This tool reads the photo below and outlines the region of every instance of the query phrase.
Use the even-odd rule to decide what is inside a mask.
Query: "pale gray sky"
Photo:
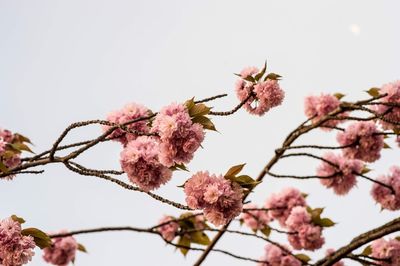
[[[40,0],[36,1],[0,0],[0,126],[29,136],[35,144],[34,150],[39,152],[49,147],[65,127],[75,121],[102,118],[110,111],[132,101],[142,103],[155,110],[174,101],[183,101],[194,96],[200,98],[227,92],[229,97],[214,103],[216,110],[226,110],[238,103],[232,91],[236,79],[233,73],[248,65],[261,65],[267,58],[271,70],[285,77],[281,83],[286,92],[285,103],[260,119],[242,111],[231,117],[213,119],[220,133],[208,133],[203,148],[189,165],[190,171],[207,170],[221,174],[231,165],[247,162],[245,173],[256,176],[288,133],[303,120],[303,98],[310,93],[339,92],[347,94],[349,100],[367,96],[362,91],[400,78],[399,1],[351,1],[158,1]],[[79,176],[68,171],[60,165],[45,167],[46,173],[38,176],[19,176],[12,182],[0,182],[0,218],[16,213],[28,220],[27,225],[50,231],[61,229],[77,229],[111,225],[147,226],[155,224],[163,214],[179,214],[177,210],[149,198],[95,178]],[[399,213],[380,212],[369,195],[370,183],[360,180],[358,187],[345,197],[336,197],[316,181],[276,180],[267,177],[250,199],[261,205],[270,193],[290,185],[297,186],[310,195],[308,199],[312,207],[326,206],[326,214],[339,224],[332,229],[325,230],[327,243],[324,247],[338,247],[349,241],[353,236],[395,217]],[[78,254],[75,265],[190,265],[200,254],[191,251],[186,258],[154,236],[124,232],[95,234],[76,237],[89,249],[89,254]],[[108,143],[94,149],[78,161],[95,168],[119,168],[120,146],[116,143]],[[217,247],[255,258],[263,255],[263,241],[226,235]],[[273,171],[284,173],[313,174],[317,163],[309,160],[293,160],[279,163]],[[188,173],[176,173],[172,181],[156,193],[184,202],[183,192],[177,188],[188,177]],[[399,162],[398,148],[384,152],[382,161],[370,167],[375,169],[371,176],[388,171],[389,166]],[[316,132],[297,143],[335,144],[335,135]],[[219,254],[211,254],[204,265],[243,265],[247,264]],[[89,139],[99,133],[99,127],[74,132],[67,141]],[[39,250],[31,265],[45,265]],[[282,238],[273,234],[274,239]]]

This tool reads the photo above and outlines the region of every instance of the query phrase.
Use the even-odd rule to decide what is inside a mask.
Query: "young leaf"
[[[333,94],[338,100],[341,100],[345,95],[341,93],[337,93]]]
[[[278,75],[280,74],[273,73],[269,73],[264,79],[265,82],[267,79],[276,80],[280,80],[282,76]]]
[[[214,125],[209,118],[208,118],[204,116],[197,116],[192,119],[193,124],[194,123],[198,123],[202,125],[205,129],[216,131],[216,129]]]
[[[82,252],[87,253],[87,251],[84,245],[83,245],[79,243],[78,244],[78,250]]]
[[[207,114],[210,112],[211,108],[206,106],[207,105],[200,103],[202,104],[197,104],[192,107],[189,111],[189,115],[192,117],[208,115]]]
[[[372,249],[370,245],[368,246],[363,250],[361,254],[367,256],[368,256],[372,253]]]
[[[243,79],[247,81],[255,83],[256,82],[255,78],[254,78],[250,75],[244,78]]]
[[[295,254],[295,257],[299,259],[301,261],[307,264],[311,259],[308,255],[301,253],[299,254]]]
[[[265,226],[264,228],[260,230],[266,237],[269,237],[271,233],[271,228],[269,226]]]
[[[373,169],[367,168],[369,167],[364,166],[361,172],[361,174],[365,174],[371,171]]]
[[[231,167],[224,176],[226,177],[229,176],[235,176],[242,170],[245,165],[246,164],[239,164],[241,165],[236,165]]]
[[[209,245],[210,241],[209,237],[203,232],[198,231],[190,234],[191,242],[196,243],[202,245]]]
[[[42,249],[48,247],[50,247],[52,243],[51,239],[47,234],[40,230],[36,228],[26,228],[21,231],[21,234],[27,236],[32,236],[34,239],[34,241],[38,247]]]
[[[195,106],[194,99],[194,97],[190,99],[185,102],[184,104],[188,110],[189,111]]]
[[[370,96],[374,97],[378,97],[380,95],[379,90],[379,88],[373,88],[369,89],[368,91],[366,91]]]
[[[177,170],[181,170],[189,172],[188,168],[182,163],[183,164],[178,164],[176,163],[175,165],[169,168],[169,169],[173,171]]]
[[[190,247],[191,242],[190,244],[190,239],[185,236],[181,236],[179,239],[179,240],[177,244],[178,245],[181,252],[185,257],[188,252]],[[186,247],[188,248],[185,248]]]
[[[16,143],[10,144],[13,148],[18,150],[21,151],[27,151],[31,153],[34,153],[26,144],[22,143],[18,143],[20,142]]]
[[[391,149],[391,148],[385,141],[384,144],[383,148],[386,149]]]
[[[5,164],[1,161],[0,162],[0,171],[4,173],[7,173],[9,169],[7,168]]]
[[[322,227],[331,227],[335,225],[335,224],[331,219],[327,218],[321,218],[323,219],[319,219],[316,224],[321,226]],[[314,223],[314,220],[313,221]]]
[[[25,223],[25,220],[22,218],[15,215],[12,215],[11,218],[12,220],[21,224]]]
[[[26,142],[32,144],[31,140],[28,138],[20,134],[16,133],[15,132],[14,137],[13,139],[16,140],[20,142]]]
[[[255,80],[258,81],[260,80],[265,73],[266,71],[267,63],[265,60],[264,66],[260,72],[255,76]]]

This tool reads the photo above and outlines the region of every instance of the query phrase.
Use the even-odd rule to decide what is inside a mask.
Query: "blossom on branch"
[[[390,106],[392,104],[400,104],[400,80],[390,83],[384,84],[379,91],[380,95],[387,94],[386,96],[380,99],[380,102],[385,103],[389,105],[379,104],[374,106],[375,111],[382,116],[384,114],[383,118],[389,120],[387,121],[379,120],[379,122],[385,130],[400,130],[400,107]],[[391,124],[390,122],[395,122]]]
[[[373,121],[361,121],[349,125],[344,132],[339,132],[337,136],[337,140],[341,146],[350,146],[342,149],[344,157],[351,159],[359,159],[366,162],[373,162],[379,159],[381,150],[384,145],[384,137],[378,129]]]
[[[21,234],[21,226],[19,222],[14,220],[10,217],[0,221],[0,265],[7,266],[19,266],[28,263],[32,258],[34,254],[33,249],[35,248],[35,244],[34,240],[32,236],[25,236]]]
[[[140,136],[136,140],[130,141],[121,153],[121,166],[124,172],[126,172],[130,181],[137,185],[145,191],[153,190],[158,188],[170,180],[173,172],[167,167],[163,165],[159,162],[159,155],[160,149],[158,141],[154,137],[144,136]]]
[[[396,239],[394,239],[386,240],[382,238],[372,242],[371,247],[372,251],[371,256],[378,259],[385,259],[382,261],[373,261],[379,265],[386,266],[396,266],[400,265],[400,241]]]
[[[361,173],[364,165],[362,161],[354,159],[348,159],[338,154],[332,152],[328,152],[323,155],[323,159],[324,159],[332,163],[331,164],[323,160],[321,164],[317,169],[317,175],[321,177],[327,177],[319,179],[321,183],[328,188],[332,188],[337,195],[345,195],[357,184],[356,175]],[[333,166],[336,165],[337,167]]]
[[[164,107],[156,117],[153,122],[151,131],[159,135],[160,147],[160,154],[159,159],[162,164],[168,167],[174,166],[174,164],[182,164],[189,163],[192,159],[195,151],[200,147],[205,135],[202,125],[198,123],[193,123],[186,107],[182,104],[171,104],[171,105]]]
[[[264,255],[258,260],[263,261],[265,261],[263,263],[259,263],[258,266],[300,266],[302,265],[301,261],[290,254],[288,252],[289,249],[285,247],[287,249],[285,250],[275,245],[271,244],[267,244],[265,247],[265,255]]]
[[[67,236],[65,237],[58,237],[52,239],[52,246],[44,249],[43,259],[47,262],[54,265],[61,266],[67,266],[70,262],[74,262],[77,249],[78,249],[78,244],[73,236]],[[59,234],[68,233],[67,231],[60,231]]]
[[[164,215],[162,219],[159,220],[159,224],[165,224],[157,228],[157,230],[165,240],[170,241],[171,241],[175,238],[176,234],[180,228],[179,223],[175,222],[175,218],[171,216],[168,216]]]
[[[148,116],[150,114],[150,110],[146,107],[142,105],[134,103],[126,104],[122,109],[111,112],[107,117],[107,120],[112,123],[119,124],[123,124],[130,121],[140,118]],[[108,135],[108,138],[121,142],[125,147],[129,141],[134,140],[138,137],[137,134],[127,132],[120,128],[116,128],[112,133]],[[132,131],[136,131],[142,133],[148,133],[150,129],[147,120],[142,120],[144,121],[140,121],[126,125],[126,128]],[[105,125],[107,126],[103,126],[103,130],[105,131],[109,130],[110,126]]]
[[[243,211],[241,215],[240,214],[240,218],[246,226],[253,230],[260,230],[268,226],[268,224],[271,220],[271,218],[266,210],[249,210],[252,209],[256,209],[258,205],[251,203],[244,205]],[[248,210],[245,209],[250,209]]]
[[[377,178],[377,180],[392,187],[395,193],[393,193],[390,189],[379,184],[375,183],[372,188],[371,194],[375,201],[381,204],[381,207],[384,209],[390,210],[392,211],[400,209],[400,167],[396,166],[392,166],[390,170],[390,175],[383,175]]]
[[[197,172],[184,184],[184,189],[186,196],[186,201],[189,207],[195,209],[203,209],[205,218],[212,223],[217,226],[225,224],[241,213],[243,205],[242,203],[243,191],[239,184],[226,179],[222,176],[211,175],[207,172]]]

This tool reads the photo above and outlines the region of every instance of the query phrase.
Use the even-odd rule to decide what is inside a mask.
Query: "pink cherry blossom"
[[[300,266],[302,265],[301,261],[288,253],[289,249],[285,247],[286,251],[275,245],[269,244],[265,246],[265,255],[264,255],[258,260],[263,261],[265,262],[263,263],[259,263],[258,266]]]
[[[322,161],[321,165],[317,169],[317,175],[321,177],[330,177],[328,178],[321,178],[320,181],[322,184],[328,188],[332,188],[337,195],[344,195],[348,193],[357,183],[356,176],[357,173],[360,174],[363,168],[363,162],[359,160],[354,159],[347,159],[342,156],[343,155],[335,154],[332,152],[328,152],[324,154],[323,158],[333,164],[330,164],[326,161]],[[336,165],[337,167],[333,166]]]
[[[382,239],[375,240],[371,245],[372,252],[371,256],[376,258],[383,259],[388,259],[388,261],[377,261],[379,265],[386,266],[396,266],[400,265],[400,241],[396,239],[384,240],[386,239],[380,238]]]
[[[204,128],[198,123],[193,123],[189,115],[187,108],[182,104],[171,104],[171,105],[164,107],[156,117],[153,122],[151,131],[158,134],[160,139],[160,154],[159,159],[162,164],[168,167],[170,167],[176,164],[181,164],[188,163],[192,160],[194,153],[200,146],[204,138]]]
[[[318,96],[310,96],[306,97],[304,102],[305,108],[304,110],[307,117],[311,119],[312,117],[312,122],[315,123],[325,116],[339,107],[340,102],[335,96],[328,94],[322,94]],[[333,127],[340,123],[343,120],[330,120],[323,123],[323,126],[328,126],[326,127],[321,127],[321,129],[327,131],[332,130],[329,127]],[[345,113],[340,116],[345,116]]]
[[[78,249],[78,244],[73,236],[69,236],[63,237],[52,238],[52,246],[44,249],[43,259],[47,262],[51,264],[61,266],[65,266],[69,264],[74,261],[77,249]],[[63,230],[57,234],[68,233],[67,231]]]
[[[0,129],[0,153],[1,163],[2,163],[9,169],[15,168],[16,167],[21,164],[20,154],[19,153],[15,153],[10,156],[6,156],[6,153],[8,149],[8,144],[12,144],[13,141],[15,136],[11,131],[4,129]],[[16,176],[14,175],[9,175],[5,177],[2,178],[6,180],[11,180]]]
[[[285,226],[285,222],[289,215],[292,209],[297,206],[306,206],[305,200],[301,192],[294,188],[285,188],[279,193],[274,193],[270,195],[267,199],[265,204],[265,208],[272,209],[269,214],[272,218],[277,219],[282,226]]]
[[[303,249],[313,251],[322,247],[325,242],[324,238],[322,235],[322,227],[314,225],[311,223],[305,223],[296,229],[297,234],[289,234],[288,237],[289,242],[293,248],[298,250]]]
[[[311,216],[307,211],[307,209],[303,206],[297,206],[293,208],[292,209],[289,216],[288,217],[285,222],[286,227],[290,229],[291,231],[295,231],[303,225],[306,224],[310,224],[311,222]]]
[[[351,124],[344,132],[338,132],[337,139],[341,146],[353,145],[343,149],[343,154],[346,158],[355,159],[359,159],[368,162],[373,162],[379,159],[381,150],[384,145],[383,141],[384,137],[378,129],[373,121],[364,121]]]
[[[261,116],[263,115],[272,108],[281,105],[285,95],[284,91],[280,87],[278,81],[274,79],[269,79],[255,83],[243,79],[249,76],[258,73],[258,69],[254,67],[249,67],[242,70],[241,74],[241,78],[236,82],[235,87],[236,94],[240,101],[243,101],[250,96],[251,93],[255,94],[249,98],[244,104],[243,106],[249,113]]]
[[[35,243],[32,236],[25,236],[21,234],[21,225],[10,217],[0,221],[0,265],[7,266],[19,266],[28,263],[32,258],[34,254],[33,250],[35,247]]]
[[[394,166],[390,169],[390,175],[383,175],[377,178],[377,180],[392,187],[395,193],[393,194],[390,189],[379,184],[375,183],[372,188],[371,194],[375,201],[381,204],[382,208],[393,211],[400,209],[400,167]]]
[[[158,188],[170,180],[173,172],[167,167],[163,165],[159,162],[159,143],[154,137],[140,136],[136,140],[130,141],[121,153],[121,166],[124,172],[126,172],[130,181],[137,185],[145,191],[153,190]]]
[[[158,231],[164,239],[168,241],[172,241],[175,237],[180,227],[178,223],[176,222],[169,222],[175,220],[175,218],[170,216],[164,216],[159,222],[159,224],[167,223],[157,228]]]
[[[265,228],[271,220],[269,216],[267,211],[261,210],[245,210],[248,209],[254,209],[258,208],[256,204],[250,203],[245,205],[244,206],[243,211],[239,218],[243,220],[243,221],[246,226],[253,230],[259,230]]]
[[[241,187],[236,183],[226,179],[222,176],[211,175],[207,172],[198,172],[191,177],[185,184],[184,190],[186,195],[186,201],[189,207],[196,209],[203,209],[205,218],[212,223],[217,226],[225,224],[240,214],[243,206],[242,204],[243,192]]]
[[[379,122],[385,130],[394,129],[400,129],[400,126],[394,124],[389,122],[390,121],[397,123],[400,123],[400,108],[381,104],[382,105],[375,105],[374,107],[375,111],[379,114],[385,114],[384,118],[388,120],[388,121],[379,120]],[[385,84],[382,86],[379,92],[381,94],[386,94],[388,95],[378,100],[383,103],[389,103],[400,104],[400,80],[396,81],[391,83]]]
[[[112,112],[107,116],[107,120],[112,123],[121,124],[143,117],[147,117],[150,113],[150,110],[146,107],[142,105],[134,103],[131,103],[124,106],[121,110],[117,110]],[[137,138],[137,134],[132,133],[128,133],[122,129],[118,128],[111,133],[108,137],[115,140],[121,142],[125,146],[128,142]],[[143,133],[148,133],[149,131],[148,120],[143,120],[130,124],[126,126],[129,130],[138,132]],[[105,131],[109,130],[110,126],[103,126],[103,130]]]

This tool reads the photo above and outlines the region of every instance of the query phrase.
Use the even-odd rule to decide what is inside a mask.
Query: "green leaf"
[[[245,163],[243,164],[233,166],[228,170],[224,176],[226,177],[227,176],[237,176],[235,175],[239,174],[246,164]]]
[[[379,88],[373,88],[369,89],[368,91],[366,91],[370,96],[374,97],[378,97],[380,95],[379,90]]]
[[[400,128],[397,128],[397,127],[393,129],[393,131],[396,135],[400,135]]]
[[[214,125],[209,118],[208,118],[204,116],[197,116],[192,119],[193,124],[194,123],[198,123],[202,125],[203,127],[204,128],[210,130],[217,131]]]
[[[301,253],[299,254],[295,254],[295,257],[299,259],[301,261],[307,264],[311,259],[308,255]]]
[[[176,164],[168,169],[172,170],[170,171],[181,170],[189,172],[188,168],[182,163],[183,164],[179,164],[175,163]]]
[[[317,225],[321,226],[322,227],[331,227],[335,225],[335,224],[331,219],[327,218],[321,218],[323,219],[319,219],[315,221],[313,219],[313,222]]]
[[[258,81],[261,79],[264,74],[265,74],[267,65],[267,61],[265,61],[264,66],[260,72],[255,76],[255,80]]]
[[[368,256],[372,253],[372,249],[370,245],[368,246],[363,250],[361,254],[367,256]]]
[[[243,79],[247,81],[255,83],[256,82],[255,78],[250,75],[244,78]]]
[[[185,102],[184,104],[188,110],[188,111],[195,106],[194,97],[190,99]]]
[[[308,196],[308,194],[306,193],[301,193],[302,196],[305,200]]]
[[[10,144],[13,148],[18,150],[21,151],[27,151],[31,153],[34,153],[27,145],[23,143],[17,142],[18,143],[14,143]]]
[[[322,213],[324,209],[325,208],[316,208],[314,209],[313,209],[311,214],[312,218],[320,218],[320,216]]]
[[[42,249],[48,247],[50,247],[52,243],[51,239],[47,234],[40,230],[36,228],[26,228],[21,231],[21,234],[27,236],[32,236],[34,239],[34,241],[38,247]]]
[[[400,236],[394,238],[399,241],[400,241]]]
[[[269,237],[271,233],[272,230],[271,229],[269,226],[265,226],[264,228],[260,230],[266,237]]]
[[[190,243],[191,245],[190,239],[185,236],[181,236],[179,239],[179,240],[177,244],[177,245],[181,246],[179,248],[181,252],[185,257],[189,250],[188,248],[190,248]]]
[[[195,105],[190,109],[189,110],[189,114],[191,117],[202,116],[206,115],[210,112],[211,108],[206,106],[205,104],[200,103]]]
[[[345,95],[341,93],[337,93],[333,94],[338,100],[341,100]]]
[[[266,79],[275,80],[280,80],[282,76],[278,75],[280,74],[273,73],[269,73],[265,78],[264,81],[268,80]]]
[[[191,242],[196,243],[202,245],[206,245],[206,246],[210,244],[210,240],[209,237],[203,232],[197,231],[190,234],[190,236]]]
[[[365,174],[371,171],[373,169],[367,168],[369,167],[364,166],[361,172],[361,174]]]
[[[4,173],[7,173],[9,170],[6,166],[1,160],[0,163],[0,171]]]
[[[26,142],[32,144],[31,140],[28,138],[20,134],[16,133],[15,132],[14,137],[13,139],[16,140],[20,142]]]
[[[78,244],[78,250],[82,252],[87,253],[87,251],[84,245],[83,245],[79,243]]]
[[[22,218],[15,215],[12,215],[11,218],[12,220],[21,224],[25,223],[25,220]]]
[[[383,148],[386,149],[391,149],[391,148],[385,141],[384,144]]]

